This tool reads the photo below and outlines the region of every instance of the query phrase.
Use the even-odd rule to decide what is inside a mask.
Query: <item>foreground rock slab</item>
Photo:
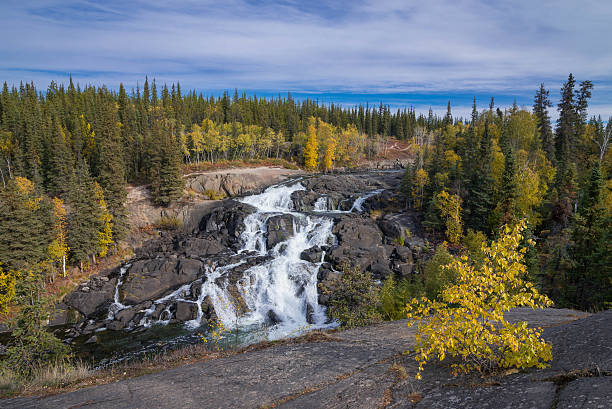
[[[402,354],[414,341],[414,330],[403,320],[331,334],[316,341],[275,345],[265,349],[199,363],[115,383],[44,398],[22,398],[0,401],[0,407],[15,408],[182,408],[248,408],[269,407],[292,408],[496,408],[552,408],[554,403],[557,408],[583,407],[588,408],[612,407],[612,349],[608,346],[612,335],[612,310],[590,316],[576,311],[560,309],[535,310],[517,309],[506,315],[512,321],[523,320],[535,325],[546,327],[545,337],[553,343],[555,360],[550,368],[512,373],[493,379],[485,380],[465,377],[453,378],[444,364],[434,364],[426,368],[423,380],[415,380],[416,365],[412,356]]]

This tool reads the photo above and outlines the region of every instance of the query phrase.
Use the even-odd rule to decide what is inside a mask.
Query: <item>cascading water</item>
[[[325,307],[318,304],[317,283],[317,273],[323,261],[324,253],[318,263],[300,259],[302,252],[312,247],[333,244],[335,238],[332,232],[333,218],[305,214],[295,211],[291,197],[294,192],[306,189],[300,182],[288,185],[269,186],[263,193],[242,198],[241,202],[252,206],[257,210],[244,218],[244,229],[241,235],[242,246],[237,254],[243,259],[237,263],[220,266],[206,266],[206,275],[192,283],[184,285],[173,292],[153,302],[150,307],[138,312],[143,313],[138,326],[148,327],[154,324],[168,324],[172,317],[171,304],[179,302],[194,303],[197,307],[197,316],[193,320],[185,322],[186,328],[195,329],[200,326],[204,315],[202,305],[207,298],[212,303],[217,318],[227,329],[254,330],[266,328],[265,338],[276,339],[290,335],[297,335],[305,330],[333,326],[326,316]],[[293,225],[293,236],[268,248],[266,239],[268,222],[273,216],[289,215]],[[227,273],[251,259],[267,255],[268,260],[248,268],[236,285],[247,309],[243,314],[237,306],[237,301],[227,289]],[[329,210],[331,200],[326,196],[321,197],[314,203],[314,212],[360,212],[366,199],[382,191],[378,190],[357,198],[349,211]],[[108,319],[113,319],[118,311],[131,307],[123,305],[119,300],[119,288],[123,282],[123,277],[131,265],[127,264],[121,269],[116,289],[114,302],[109,309]],[[154,313],[160,307],[165,309],[154,319]],[[196,298],[193,294],[199,283],[199,292]]]

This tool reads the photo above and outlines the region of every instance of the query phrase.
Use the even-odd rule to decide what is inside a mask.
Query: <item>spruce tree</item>
[[[71,259],[76,262],[83,263],[88,261],[89,257],[95,255],[98,251],[99,232],[103,229],[101,222],[101,210],[96,199],[94,182],[89,173],[87,164],[83,161],[80,161],[72,173],[69,196],[70,213],[68,219],[69,230],[68,237],[68,244],[70,248]]]
[[[493,209],[493,189],[494,181],[492,175],[491,165],[492,161],[492,138],[487,120],[485,123],[485,129],[481,141],[478,156],[476,170],[471,179],[469,185],[469,202],[466,203],[466,207],[469,206],[468,211],[467,225],[478,231],[488,232],[488,220]]]
[[[514,153],[511,149],[505,156],[504,169],[502,176],[498,206],[498,216],[500,225],[511,224],[515,221],[515,208],[517,193],[516,171]]]
[[[101,113],[100,127],[98,134],[100,145],[99,174],[97,178],[103,190],[106,203],[113,220],[113,242],[123,238],[127,232],[128,225],[127,214],[127,210],[125,204],[127,198],[126,183],[125,161],[123,147],[119,130],[117,112],[111,100],[105,104]]]
[[[541,145],[548,159],[554,164],[556,159],[555,152],[555,148],[550,118],[548,112],[548,108],[553,106],[549,99],[549,91],[545,88],[543,83],[542,83],[534,99],[533,113],[536,116],[538,133],[541,141]]]
[[[583,310],[590,309],[600,309],[605,307],[605,302],[611,300],[610,279],[612,275],[612,268],[610,264],[602,264],[600,258],[611,260],[608,251],[611,245],[606,241],[610,236],[610,217],[606,218],[605,213],[601,203],[602,197],[603,179],[599,163],[597,161],[591,173],[590,179],[584,193],[582,202],[575,217],[572,233],[572,243],[571,254],[574,261],[573,266],[568,275],[568,298],[572,306]]]
[[[155,203],[162,206],[168,206],[172,201],[181,197],[183,192],[184,182],[182,178],[182,161],[179,149],[174,137],[163,120],[158,119],[154,125],[153,136],[155,140],[160,142],[156,146],[152,156],[152,164],[150,172],[152,194]]]
[[[25,178],[17,177],[10,180],[6,188],[0,192],[0,262],[4,271],[18,270],[32,266],[46,259],[48,255],[48,248],[53,239],[53,213],[52,204],[45,198],[38,195],[32,182]]]

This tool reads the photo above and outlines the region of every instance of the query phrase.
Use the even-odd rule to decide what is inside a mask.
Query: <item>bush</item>
[[[454,373],[476,370],[481,372],[490,371],[496,368],[509,368],[546,367],[545,362],[552,360],[551,345],[542,340],[540,328],[527,328],[527,323],[512,324],[504,320],[504,312],[518,306],[529,306],[533,308],[541,308],[553,304],[546,296],[542,295],[528,282],[524,281],[527,271],[524,262],[525,248],[519,248],[525,223],[521,222],[513,228],[505,226],[499,239],[489,246],[483,245],[484,262],[481,268],[475,269],[465,256],[453,259],[447,269],[455,271],[458,276],[458,283],[443,290],[440,301],[432,301],[426,298],[412,300],[406,308],[408,316],[417,327],[415,350],[419,368],[416,378],[420,378],[425,363],[435,357],[442,361],[446,356],[460,357],[461,361],[452,365]]]
[[[424,270],[424,279],[425,293],[426,297],[432,300],[438,299],[443,289],[455,283],[457,278],[456,272],[450,269],[444,268],[454,260],[449,253],[445,242],[437,247],[433,257],[426,263]]]
[[[350,328],[369,325],[376,322],[380,321],[381,317],[378,311],[379,297],[379,293],[378,289],[373,281],[369,272],[362,272],[358,267],[352,268],[347,264],[342,265],[342,272],[339,285],[333,292],[324,289],[330,296],[330,300],[328,304],[328,310],[329,316],[340,323],[343,328]]]
[[[162,216],[155,224],[155,228],[161,230],[177,230],[181,228],[182,224],[181,220],[176,217],[164,216]]]
[[[9,368],[22,379],[30,379],[36,371],[50,363],[65,361],[69,356],[69,348],[47,330],[46,324],[53,309],[53,299],[43,294],[44,284],[39,274],[29,271],[20,274],[19,286],[16,292],[16,298],[17,313],[7,322],[12,330],[12,340],[6,351],[2,364],[3,368]]]
[[[204,193],[205,196],[208,197],[209,200],[221,200],[225,198],[225,195],[221,192],[215,190],[209,189],[207,189]]]
[[[405,318],[405,306],[412,298],[423,295],[422,284],[419,282],[413,283],[405,279],[396,281],[392,273],[385,281],[380,293],[380,311],[383,319],[388,320],[396,320]]]

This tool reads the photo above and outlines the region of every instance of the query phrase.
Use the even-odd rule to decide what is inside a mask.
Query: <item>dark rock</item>
[[[307,323],[312,324],[316,323],[315,322],[314,315],[314,310],[313,306],[309,303],[307,303],[306,306],[306,319]]]
[[[185,258],[177,259],[165,259],[143,260],[135,261],[127,273],[127,277],[121,288],[122,302],[128,305],[138,304],[147,300],[154,300],[184,284],[194,281],[203,271],[203,265],[201,261]]]
[[[128,323],[132,320],[137,313],[139,311],[135,308],[125,308],[125,309],[118,311],[115,315],[115,320],[120,321],[123,327],[126,327]]]
[[[94,336],[92,336],[85,341],[85,344],[93,344],[98,342],[98,338],[95,334]]]
[[[224,238],[225,244],[229,245],[238,243],[240,235],[244,230],[244,219],[250,214],[256,211],[255,207],[242,203],[233,201],[229,201],[226,205],[215,209],[207,215],[203,217],[200,223],[200,232],[217,234],[220,240]]]
[[[197,316],[198,309],[196,304],[194,303],[182,301],[177,302],[175,318],[179,321],[189,321],[195,319]]]
[[[319,246],[315,246],[302,252],[300,255],[300,259],[313,263],[318,263],[320,262],[323,255],[323,251]]]
[[[582,378],[571,382],[562,389],[559,395],[557,404],[554,408],[561,409],[581,408],[586,409],[612,408],[612,377],[608,376],[595,376],[597,377]]]
[[[108,307],[113,301],[116,279],[114,278],[106,282],[99,282],[102,284],[96,288],[92,288],[89,292],[85,293],[78,290],[69,294],[64,298],[64,302],[67,306],[72,307],[87,317],[94,317],[101,316],[107,313]]]
[[[273,216],[268,219],[266,224],[267,230],[266,236],[267,248],[270,249],[279,243],[287,240],[294,235],[294,224],[295,220],[293,215],[287,214],[283,214],[281,215]]]
[[[112,321],[106,325],[106,327],[108,330],[115,331],[123,330],[124,326],[120,321],[115,321]]]
[[[378,262],[371,265],[370,270],[372,274],[372,277],[376,277],[378,279],[383,280],[387,278],[392,272],[390,268],[389,267],[388,263],[382,262]]]
[[[269,310],[267,314],[268,318],[272,324],[273,325],[275,325],[281,322],[283,322],[273,310]]]
[[[345,217],[333,227],[333,233],[337,236],[339,245],[346,245],[357,248],[370,248],[382,244],[382,236],[381,232],[374,221],[372,219],[360,217]]]
[[[219,241],[211,238],[189,237],[175,244],[175,249],[187,257],[194,258],[200,257],[203,258],[218,254],[228,250],[226,247],[222,245]]]

